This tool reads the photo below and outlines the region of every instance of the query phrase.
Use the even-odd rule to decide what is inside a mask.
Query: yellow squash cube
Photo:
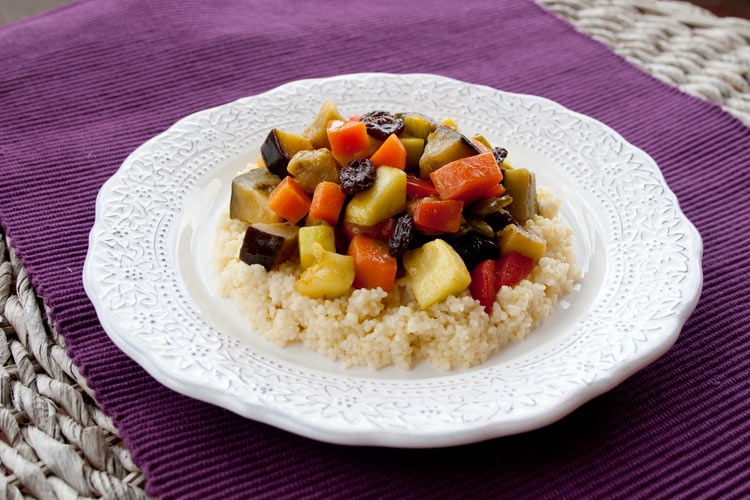
[[[335,252],[335,240],[334,231],[331,226],[323,225],[315,225],[317,226],[300,227],[298,237],[300,260],[301,268],[305,269],[311,266],[315,262],[315,258],[312,248],[315,243],[319,243],[324,249],[331,252]]]

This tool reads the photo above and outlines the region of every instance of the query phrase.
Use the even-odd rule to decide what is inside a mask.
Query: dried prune
[[[492,151],[494,157],[497,162],[498,166],[502,165],[503,162],[506,158],[508,154],[508,151],[504,148],[499,147],[495,147]]]
[[[393,256],[399,256],[407,251],[414,237],[415,231],[414,221],[412,215],[405,214],[397,219],[396,225],[393,233],[388,242],[389,253]]]
[[[485,216],[484,221],[489,224],[492,228],[496,232],[501,230],[508,225],[513,224],[518,225],[516,221],[506,209],[502,209]]]
[[[341,170],[340,175],[340,187],[343,192],[348,195],[353,195],[371,187],[374,183],[376,178],[376,168],[372,162],[368,159],[358,159],[352,161]]]
[[[446,240],[462,258],[468,269],[472,269],[481,262],[488,259],[497,259],[500,255],[500,247],[495,239],[474,232],[470,232],[462,236],[455,238],[448,238]]]
[[[394,117],[391,113],[384,111],[374,111],[363,115],[359,121],[365,123],[367,134],[376,139],[385,140],[392,134],[400,134],[404,128],[404,120]]]

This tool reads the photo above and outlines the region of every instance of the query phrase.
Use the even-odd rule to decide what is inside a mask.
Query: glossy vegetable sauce
[[[273,128],[265,139],[257,165],[233,179],[228,216],[220,222],[214,248],[222,295],[230,296],[256,329],[280,345],[295,341],[349,365],[364,364],[376,368],[392,363],[408,369],[414,359],[426,358],[442,369],[475,365],[504,344],[519,339],[550,313],[559,296],[569,291],[579,273],[573,265],[572,232],[555,216],[559,202],[550,192],[539,198],[533,171],[510,166],[507,149],[491,145],[484,137],[463,135],[451,119],[440,121],[416,112],[393,113],[380,110],[345,119],[330,100],[325,102],[318,114],[300,136]]]
[[[249,265],[262,264],[268,271],[292,257],[296,245],[303,271],[295,286],[298,292],[314,298],[336,298],[352,288],[379,288],[391,292],[398,274],[409,275],[413,293],[422,310],[468,288],[489,313],[500,285],[512,286],[528,276],[535,261],[544,256],[545,242],[521,228],[524,222],[538,214],[534,174],[525,169],[513,169],[507,162],[507,149],[492,146],[482,136],[468,137],[459,132],[453,120],[437,121],[420,113],[376,111],[345,120],[329,100],[300,137],[274,128],[263,143],[258,170],[240,175],[233,181],[230,216],[249,224],[238,258]]]

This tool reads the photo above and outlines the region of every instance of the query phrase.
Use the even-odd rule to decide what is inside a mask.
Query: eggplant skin
[[[243,262],[249,265],[256,264],[261,264],[268,272],[273,266],[275,258],[282,246],[284,239],[283,237],[269,234],[251,226],[247,228],[239,254],[239,259]]]
[[[267,169],[272,173],[278,176],[282,179],[288,175],[287,166],[289,161],[289,157],[283,151],[278,139],[275,129],[272,129],[261,146],[261,154]]]

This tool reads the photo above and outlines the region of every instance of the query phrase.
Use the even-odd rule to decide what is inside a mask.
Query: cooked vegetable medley
[[[229,217],[248,224],[238,258],[247,265],[260,264],[268,271],[297,256],[302,270],[293,288],[307,297],[332,299],[346,294],[353,288],[379,289],[391,293],[398,276],[407,275],[410,289],[422,310],[468,289],[489,315],[500,287],[517,285],[531,273],[536,262],[545,256],[547,242],[522,226],[539,213],[534,173],[522,168],[513,169],[507,162],[508,150],[492,146],[483,136],[466,137],[450,119],[440,122],[417,112],[394,113],[377,110],[346,120],[329,99],[301,136],[273,128],[263,143],[257,168],[236,177],[232,183]]]

